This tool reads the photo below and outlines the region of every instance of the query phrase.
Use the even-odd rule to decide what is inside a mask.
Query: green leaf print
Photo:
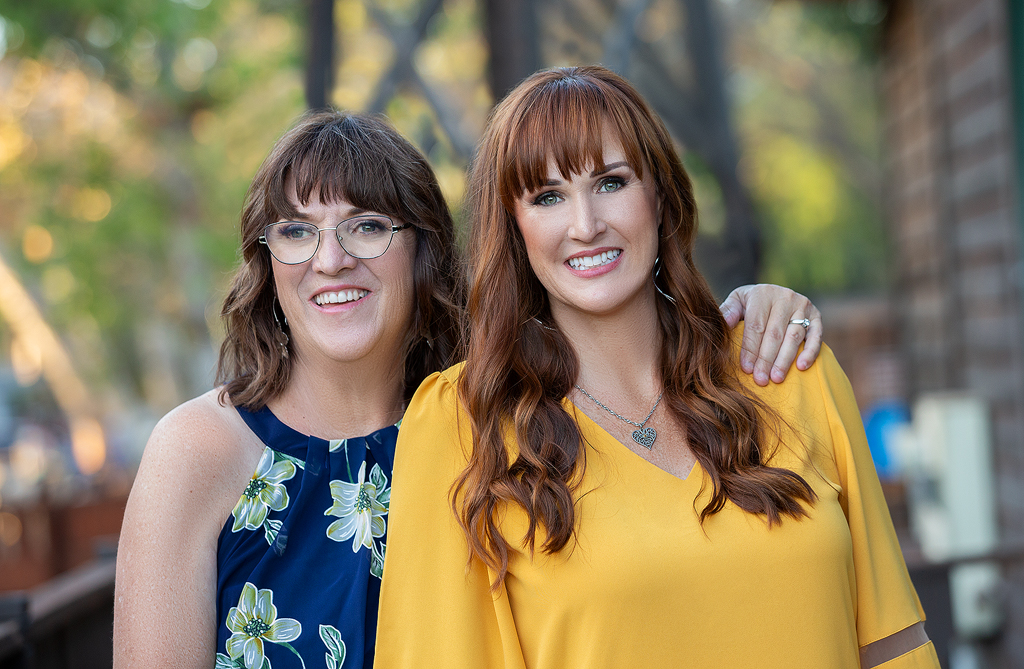
[[[379,550],[378,547],[378,542],[375,542],[372,548],[371,562],[370,569],[370,573],[378,578],[382,578],[386,546],[383,542],[379,542]]]
[[[266,519],[264,525],[265,537],[269,545],[273,545],[283,525],[282,521],[270,519]]]
[[[304,470],[305,466],[305,462],[293,456],[287,455],[287,454],[275,451],[275,457],[280,461],[286,461],[290,462],[300,469]]]
[[[242,658],[234,660],[222,653],[217,653],[216,658],[215,669],[244,669],[244,662]]]
[[[246,666],[242,657],[233,660],[225,654],[217,653],[216,658],[215,669],[246,669]],[[271,669],[269,660],[265,657],[264,658],[260,669]]]
[[[381,468],[375,464],[371,470],[370,477],[370,482],[374,485],[377,492],[382,493],[387,487],[387,479]],[[378,501],[380,498],[378,493],[378,495]]]
[[[319,630],[320,636],[329,651],[325,655],[325,657],[328,669],[339,669],[344,663],[346,655],[346,647],[339,631],[335,627],[328,625],[320,625]]]

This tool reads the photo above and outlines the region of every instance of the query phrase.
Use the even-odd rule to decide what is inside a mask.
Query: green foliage
[[[872,290],[886,285],[888,260],[877,209],[842,179],[843,175],[827,154],[790,136],[778,136],[756,150],[754,194],[761,205],[764,223],[764,263],[762,274],[765,281],[780,283],[808,293],[836,293],[852,290]]]
[[[302,73],[305,46],[302,3],[284,0],[36,0],[0,6],[6,53],[0,53],[0,217],[0,251],[35,297],[96,393],[118,407],[143,402],[162,410],[207,387],[219,331],[217,307],[237,258],[237,220],[248,183],[273,142],[303,110]],[[735,0],[722,6],[733,38],[731,81],[743,148],[742,171],[752,190],[763,227],[765,247],[764,277],[811,293],[874,289],[885,285],[887,260],[878,197],[878,132],[873,83],[878,25],[850,19],[866,0],[822,5]],[[486,47],[480,29],[480,4],[474,0],[446,0],[413,57],[418,77],[437,93],[431,102],[415,82],[404,81],[386,109],[396,126],[427,153],[457,214],[465,190],[464,168],[492,103],[485,83]],[[336,0],[338,60],[334,101],[343,108],[365,110],[380,79],[396,64],[390,33],[375,21],[371,3],[400,29],[409,26],[422,4],[416,0]],[[703,232],[714,235],[724,224],[723,196],[710,170],[694,155],[686,157],[701,206]],[[653,1],[640,38],[652,44],[676,12],[668,0]],[[558,33],[558,12],[546,13],[545,32]],[[553,41],[544,50],[550,60],[572,59],[559,51]]]
[[[827,4],[779,3],[742,14],[735,19],[745,38],[737,41],[737,110],[743,143],[742,173],[757,205],[763,240],[762,280],[783,284],[808,294],[878,291],[889,285],[889,253],[881,206],[880,131],[876,83],[879,25],[864,20],[858,23],[850,16],[875,16],[865,2]]]
[[[0,8],[6,33],[19,35],[0,60],[0,205],[10,214],[0,222],[0,239],[6,260],[15,268],[55,328],[64,335],[87,382],[131,404],[141,399],[164,409],[209,385],[209,354],[197,355],[197,348],[212,351],[218,325],[208,304],[216,303],[236,259],[238,214],[247,184],[272,142],[302,110],[300,29],[296,23],[294,2],[267,12],[249,1],[43,0]],[[160,322],[169,330],[153,341],[153,327]]]

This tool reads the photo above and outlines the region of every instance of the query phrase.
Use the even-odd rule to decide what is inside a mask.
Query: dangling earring
[[[532,320],[538,325],[542,328],[549,331],[555,331],[556,328],[547,325],[538,318],[533,316]]]
[[[287,359],[289,355],[288,345],[290,341],[288,335],[284,330],[278,316],[277,311],[280,305],[275,294],[272,306],[272,313],[277,327],[277,331],[274,336],[277,345],[283,358]],[[284,315],[282,307],[282,315],[284,318],[284,322],[287,326],[287,317]]]
[[[653,280],[654,286],[657,292],[672,303],[676,303],[675,299],[660,288],[657,282],[662,267],[660,259],[660,256],[657,256],[654,265]]]

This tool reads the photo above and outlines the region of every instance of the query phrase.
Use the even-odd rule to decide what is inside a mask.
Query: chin
[[[589,295],[576,300],[563,302],[564,306],[568,309],[590,315],[601,316],[612,314],[634,304],[637,300],[642,299],[642,292],[632,292],[627,294],[617,291],[613,294]]]

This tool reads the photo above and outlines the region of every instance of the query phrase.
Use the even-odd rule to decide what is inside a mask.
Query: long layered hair
[[[663,124],[627,81],[602,67],[556,68],[534,74],[515,89],[494,109],[471,172],[469,201],[473,224],[470,240],[471,286],[468,305],[471,336],[459,390],[471,424],[474,444],[468,465],[453,487],[452,504],[474,553],[496,572],[495,588],[507,571],[510,544],[497,525],[503,505],[522,506],[530,520],[523,544],[533,552],[541,527],[545,533],[541,547],[547,553],[559,551],[569,543],[575,533],[575,492],[585,469],[585,452],[579,427],[562,405],[579,374],[579,362],[570,341],[550,321],[547,293],[532,270],[513,212],[516,199],[544,185],[550,157],[564,178],[603,165],[602,130],[609,126],[621,143],[629,165],[640,178],[654,181],[660,202],[658,287],[675,301],[657,297],[657,317],[661,331],[660,370],[664,385],[664,403],[684,430],[691,450],[711,481],[711,498],[700,512],[701,521],[722,509],[728,500],[750,513],[763,514],[771,524],[806,514],[801,502],[813,503],[814,493],[805,480],[792,471],[771,466],[765,430],[769,410],[744,390],[736,378],[729,331],[710,290],[693,261],[697,214],[691,184]]]
[[[267,225],[299,216],[295,204],[286,197],[285,181],[293,179],[298,201],[305,207],[314,197],[325,203],[344,199],[357,208],[378,212],[413,225],[416,236],[414,268],[414,315],[403,362],[406,400],[426,376],[461,360],[464,330],[465,284],[463,266],[455,245],[453,221],[434,174],[423,155],[380,117],[329,111],[308,113],[276,143],[249,187],[241,217],[241,262],[221,311],[227,332],[219,354],[218,382],[225,384],[221,397],[236,405],[256,410],[281,393],[287,386],[294,358],[282,355],[277,332],[288,325],[276,316],[271,254],[259,240]]]

